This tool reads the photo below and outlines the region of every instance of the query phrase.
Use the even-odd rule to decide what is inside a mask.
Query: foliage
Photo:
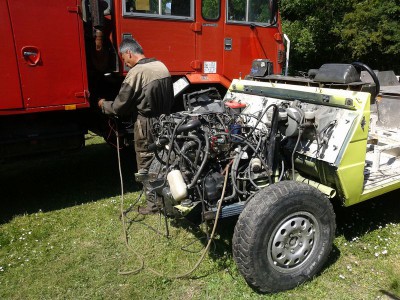
[[[282,0],[280,3],[280,8],[283,21],[283,31],[288,35],[291,40],[292,47],[290,64],[293,70],[297,70],[306,71],[311,68],[319,68],[323,63],[332,62],[343,59],[341,50],[335,46],[340,42],[340,38],[334,33],[335,29],[339,27],[345,14],[351,7],[349,1],[335,0],[330,1],[328,0]]]
[[[219,18],[220,17],[219,13],[220,1],[218,0],[206,0],[202,1],[202,17],[208,20],[215,20]]]
[[[361,2],[355,2],[353,6],[353,11],[346,14],[343,19],[342,29],[340,33],[342,40],[341,42],[343,49],[348,48],[351,53],[352,58],[362,61],[365,61],[373,67],[379,69],[394,68],[397,63],[397,70],[399,70],[400,36],[400,7],[397,0],[365,0]]]
[[[311,68],[318,68],[324,63],[334,62],[339,63],[350,63],[354,61],[362,61],[373,68],[382,70],[393,69],[398,73],[400,69],[400,59],[398,54],[400,50],[400,7],[396,4],[397,0],[366,0],[362,1],[350,0],[303,0],[281,0],[280,5],[283,26],[283,30],[291,40],[291,70],[306,71]]]

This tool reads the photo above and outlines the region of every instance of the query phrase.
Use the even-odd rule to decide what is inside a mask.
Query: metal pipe
[[[285,76],[288,76],[289,59],[290,51],[290,40],[286,34],[283,35],[285,40],[286,40],[286,55],[285,72]]]
[[[329,197],[327,198],[334,198],[336,195],[336,190],[332,188],[315,181],[309,179],[302,176],[297,173],[296,173],[295,177],[295,181],[302,182],[306,183],[307,184],[316,188],[323,193]]]

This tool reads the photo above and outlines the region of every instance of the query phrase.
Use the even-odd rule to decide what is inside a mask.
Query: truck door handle
[[[38,48],[33,46],[24,46],[21,50],[21,51],[23,58],[28,65],[31,66],[37,66],[39,63],[41,58],[41,54]]]
[[[227,51],[231,51],[232,49],[232,38],[225,38],[224,41],[224,49]]]
[[[34,56],[38,54],[35,52],[24,51],[23,54],[24,57],[29,56]]]

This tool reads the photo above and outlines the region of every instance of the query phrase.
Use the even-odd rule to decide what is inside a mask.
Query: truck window
[[[227,11],[227,23],[268,23],[271,18],[271,11],[269,7],[269,1],[265,0],[228,0]]]
[[[168,18],[188,20],[194,20],[194,0],[124,0],[123,15],[126,16],[148,17],[152,18]]]
[[[220,16],[220,0],[203,0],[202,3],[202,15],[203,19],[207,20],[214,21],[218,20]]]

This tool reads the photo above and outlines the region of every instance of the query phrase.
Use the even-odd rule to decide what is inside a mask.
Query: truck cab
[[[0,5],[0,34],[4,45],[0,51],[2,57],[6,58],[0,66],[0,79],[3,93],[0,99],[0,134],[1,154],[3,158],[39,152],[82,147],[84,143],[84,135],[89,129],[103,135],[108,126],[100,116],[96,105],[98,97],[105,97],[111,100],[118,93],[119,85],[128,71],[118,56],[118,46],[123,38],[132,36],[142,44],[146,57],[154,57],[164,62],[173,76],[175,96],[181,101],[183,94],[214,85],[224,94],[233,79],[249,72],[253,59],[265,59],[269,67],[267,72],[277,74],[282,72],[284,49],[276,0],[173,0],[169,1],[139,0],[104,0],[18,1],[3,0]]]

